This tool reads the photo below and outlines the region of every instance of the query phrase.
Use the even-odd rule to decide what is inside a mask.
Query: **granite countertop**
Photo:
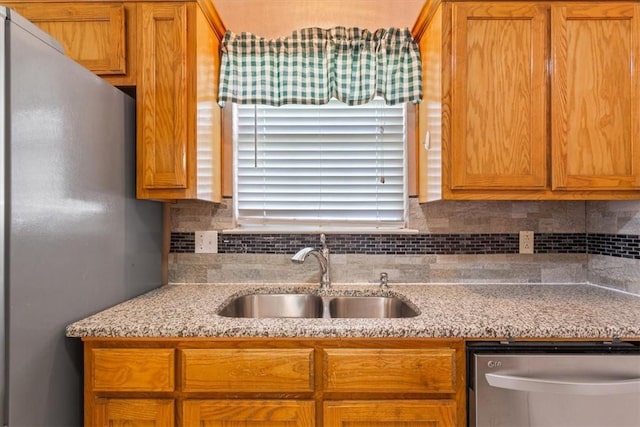
[[[264,319],[228,318],[216,315],[217,311],[233,296],[250,293],[257,290],[264,292],[319,292],[318,287],[309,285],[235,285],[219,284],[185,285],[181,284],[164,286],[67,326],[67,336],[74,337],[404,337],[531,338],[640,339],[640,297],[585,284],[481,285],[393,284],[387,292],[372,284],[364,285],[336,284],[330,292],[339,295],[368,294],[398,295],[412,303],[420,312],[417,317],[396,319]]]

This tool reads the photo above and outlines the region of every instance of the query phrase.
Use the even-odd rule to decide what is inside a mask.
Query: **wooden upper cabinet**
[[[640,8],[637,3],[595,4],[553,6],[551,10],[551,45],[553,62],[551,92],[552,108],[553,188],[557,190],[636,190],[640,188]]]
[[[442,71],[440,89],[442,109],[439,114],[429,88],[438,82],[429,67],[422,76],[436,83],[424,82],[425,98],[419,109],[420,202],[438,199],[433,185],[441,184],[443,199],[584,199],[640,199],[640,36],[640,6],[637,1],[604,2],[460,1],[434,0],[426,3],[413,31],[418,40],[424,65],[433,61],[424,59],[442,57]],[[432,163],[433,116],[438,115],[441,123],[442,163],[441,173]],[[441,45],[424,41],[441,25]]]
[[[217,83],[220,59],[219,55],[221,32],[214,31],[214,26],[200,6],[193,2],[147,2],[139,4],[137,30],[139,47],[137,91],[138,124],[137,145],[137,197],[147,199],[199,199],[220,202],[221,192],[220,160],[221,156],[221,108],[216,104],[217,94]]]
[[[547,138],[546,123],[546,36],[547,20],[544,7],[531,3],[492,4],[488,3],[455,3],[453,9],[452,60],[454,65],[451,71],[452,85],[450,151],[451,164],[450,189],[507,189],[511,188],[540,189],[545,188],[547,172],[546,164],[547,150],[545,142]]]
[[[136,171],[136,197],[143,199],[169,200],[182,199],[197,199],[216,202],[221,201],[221,159],[222,111],[217,104],[218,78],[220,67],[220,44],[226,30],[210,0],[163,1],[84,1],[70,2],[18,0],[5,3],[59,40],[69,56],[116,86],[135,87],[137,114]]]
[[[135,85],[135,32],[131,25],[135,16],[135,6],[131,4],[91,2],[93,3],[6,3],[12,8],[58,40],[64,48],[67,55],[92,71],[116,85],[131,86]]]

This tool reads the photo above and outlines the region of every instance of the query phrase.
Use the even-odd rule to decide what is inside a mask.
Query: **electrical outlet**
[[[218,231],[195,231],[195,253],[218,253]]]
[[[520,231],[519,236],[519,254],[534,254],[534,231]]]

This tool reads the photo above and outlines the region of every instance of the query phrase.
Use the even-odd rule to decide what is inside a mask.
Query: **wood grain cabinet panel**
[[[139,4],[137,33],[139,49],[137,91],[137,197],[143,199],[173,200],[178,199],[197,199],[211,201],[221,201],[221,143],[222,121],[221,108],[216,104],[220,53],[221,24],[212,23],[209,18],[218,17],[212,7],[204,9],[194,2],[144,2]]]
[[[419,109],[418,134],[422,137],[419,152],[420,202],[440,199],[481,200],[593,200],[640,199],[640,16],[638,1],[541,2],[463,1],[426,1],[413,30],[426,65],[435,64],[442,58],[441,84],[428,67],[423,85],[427,104]],[[437,156],[440,130],[442,161],[441,171],[431,160]],[[429,43],[440,27],[441,43]],[[440,113],[434,106],[440,93],[442,105]],[[439,184],[442,191],[441,196],[433,187]],[[433,124],[439,117],[441,128]]]
[[[313,427],[315,423],[314,401],[274,400],[185,400],[183,404],[183,427],[225,427],[229,426],[274,427]]]
[[[97,399],[94,403],[93,419],[88,421],[87,425],[93,427],[172,427],[175,425],[174,404],[173,400],[169,399]]]
[[[452,104],[450,152],[451,160],[451,189],[475,189],[508,188],[541,189],[546,186],[547,131],[546,120],[546,37],[547,20],[544,7],[533,3],[512,3],[499,6],[487,3],[460,3],[453,6],[452,60],[455,65],[452,71]]]
[[[174,391],[174,349],[119,349],[109,348],[107,349],[93,349],[90,354],[92,367],[91,376],[91,386],[94,391]]]
[[[456,385],[455,380],[455,350],[451,349],[324,349],[325,368],[324,389],[328,392],[366,392],[431,393],[454,393]]]
[[[463,339],[397,338],[247,338],[169,338],[147,339],[125,338],[85,338],[85,426],[162,426],[163,420],[174,417],[176,427],[400,427],[452,426],[461,427],[466,425],[465,383],[464,379],[465,353]],[[159,385],[175,375],[175,384]]]
[[[448,427],[457,426],[455,402],[451,400],[425,401],[397,400],[382,400],[380,401],[332,401],[324,403],[324,427]]]
[[[98,2],[84,3],[80,2],[74,3],[6,3],[11,7],[51,35],[62,44],[67,55],[95,73],[115,84],[126,85],[135,85],[135,37],[132,21],[135,15],[135,6],[131,4]]]
[[[314,387],[313,380],[313,349],[186,349],[181,351],[182,355],[182,389],[187,392],[208,391],[235,392],[312,392]]]
[[[188,121],[187,42],[187,3],[168,3],[148,4],[140,4],[140,25],[138,31],[140,38],[141,55],[140,59],[138,127],[139,166],[138,175],[139,185],[148,189],[187,189],[187,145],[190,137],[187,125]]]
[[[587,4],[555,6],[551,8],[552,29],[551,40],[553,66],[552,75],[553,187],[557,190],[636,190],[640,188],[640,8],[637,3],[618,3],[602,4]]]

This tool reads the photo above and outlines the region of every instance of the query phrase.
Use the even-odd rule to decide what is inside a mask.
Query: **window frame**
[[[223,148],[225,160],[223,164],[233,166],[225,168],[227,173],[223,174],[227,177],[223,182],[225,186],[225,197],[232,196],[232,211],[233,231],[260,232],[337,232],[341,233],[358,232],[381,232],[390,233],[412,231],[408,229],[409,215],[409,199],[414,196],[416,187],[415,172],[417,160],[413,154],[416,150],[415,135],[415,127],[416,105],[405,102],[404,107],[403,176],[403,217],[400,224],[387,225],[378,223],[374,225],[370,224],[357,223],[353,224],[346,221],[338,224],[332,220],[331,224],[317,225],[308,224],[300,225],[294,222],[283,224],[238,223],[237,187],[236,178],[237,168],[237,151],[236,130],[234,120],[233,107],[230,102],[224,109],[225,113],[223,116],[224,126],[225,143]]]

